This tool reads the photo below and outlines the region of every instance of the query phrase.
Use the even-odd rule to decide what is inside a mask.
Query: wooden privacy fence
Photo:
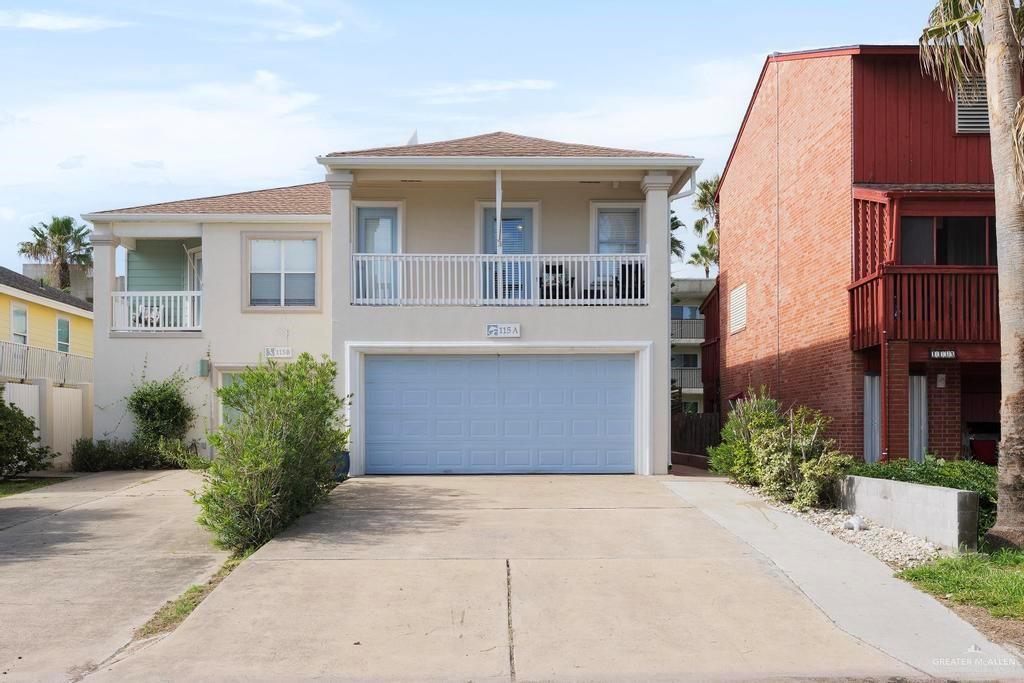
[[[677,411],[672,413],[671,426],[671,444],[673,464],[686,465],[707,468],[707,449],[721,442],[719,413],[690,413],[682,411]]]
[[[71,452],[75,441],[80,438],[92,438],[92,419],[93,395],[91,383],[84,383],[71,387],[57,386],[47,379],[40,379],[30,383],[4,382],[3,400],[18,407],[35,422],[41,442],[52,449],[57,455],[52,464],[56,470],[69,470],[71,466]]]

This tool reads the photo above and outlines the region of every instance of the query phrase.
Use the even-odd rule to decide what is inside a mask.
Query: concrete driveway
[[[869,595],[873,617],[851,627],[842,606],[825,611],[773,558],[773,548],[756,547],[743,523],[761,532],[785,530],[787,552],[807,555],[802,561],[814,564],[841,542],[789,516],[804,527],[794,529],[723,482],[627,476],[366,477],[340,485],[326,505],[245,561],[172,635],[96,673],[99,679],[444,679],[448,680],[639,679],[713,679],[791,677],[924,677],[943,674],[919,665],[907,643],[938,637],[932,657],[946,656],[946,630],[957,648],[989,643],[939,604],[902,583]],[[894,644],[874,643],[858,631],[892,619],[885,601],[905,588],[918,597],[893,603],[902,612],[897,623],[926,621]],[[859,558],[853,556],[852,579],[835,577],[834,591],[858,591]],[[716,498],[742,519],[713,519]],[[763,529],[744,515],[767,521]],[[944,670],[955,677],[974,672]]]
[[[209,536],[194,523],[198,511],[186,489],[198,487],[200,480],[193,472],[113,472],[88,475],[0,500],[0,678],[7,680],[67,680],[104,662],[132,639],[134,629],[145,623],[164,602],[181,594],[191,584],[204,582],[220,565],[227,555],[212,548]]]

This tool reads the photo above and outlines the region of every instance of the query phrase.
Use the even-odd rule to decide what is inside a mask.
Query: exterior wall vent
[[[747,287],[745,283],[737,286],[730,291],[729,302],[729,333],[733,334],[742,330],[746,327],[747,317]]]
[[[956,133],[989,133],[989,118],[987,104],[987,92],[984,77],[980,76],[973,76],[967,78],[963,86],[956,91]]]

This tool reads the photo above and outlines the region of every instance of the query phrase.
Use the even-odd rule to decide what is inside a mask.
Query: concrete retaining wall
[[[978,518],[978,493],[942,487],[849,475],[840,485],[841,505],[850,511],[868,518],[878,524],[903,531],[946,548],[975,550],[977,546]]]

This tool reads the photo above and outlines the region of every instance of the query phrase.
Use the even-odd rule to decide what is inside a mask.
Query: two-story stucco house
[[[338,392],[350,396],[352,473],[667,472],[669,447],[670,290],[668,209],[671,196],[691,190],[700,160],[687,156],[561,143],[502,132],[449,141],[328,154],[317,160],[327,169],[325,182],[86,214],[95,227],[96,434],[127,436],[132,428],[121,401],[141,375],[164,376],[179,368],[194,377],[192,397],[203,418],[194,435],[199,438],[223,418],[214,392],[240,369],[269,355],[328,354],[339,363]],[[118,249],[125,249],[123,291],[116,291]]]

